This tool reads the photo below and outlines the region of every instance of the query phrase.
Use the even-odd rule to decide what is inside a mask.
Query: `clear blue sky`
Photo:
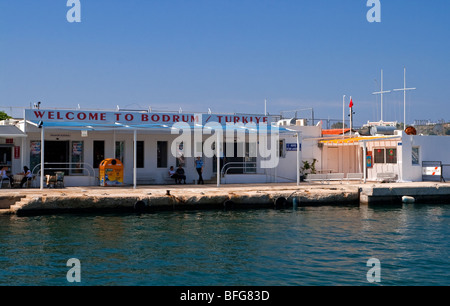
[[[403,84],[403,67],[407,66],[407,86],[419,88],[408,94],[408,122],[416,119],[449,120],[450,72],[450,0],[381,0],[382,23],[368,23],[366,0],[157,0],[81,0],[81,23],[68,23],[66,0],[0,0],[0,106],[26,106],[41,100],[43,107],[88,108],[146,108],[150,106],[156,110],[202,111],[263,113],[266,98],[269,112],[278,115],[280,111],[313,107],[317,118],[342,118],[342,95],[352,96],[355,104],[355,122],[359,124],[380,119],[380,99],[371,94],[379,89],[380,70],[384,69],[385,89],[401,88]],[[385,95],[385,120],[403,121],[403,93]]]

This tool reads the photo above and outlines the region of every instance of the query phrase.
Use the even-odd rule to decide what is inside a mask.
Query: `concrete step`
[[[12,213],[11,209],[0,209],[0,215],[7,215],[12,214]]]
[[[13,212],[15,212],[22,208],[25,205],[29,203],[29,201],[33,198],[26,197],[24,198],[23,198],[19,201],[10,206],[10,210]]]

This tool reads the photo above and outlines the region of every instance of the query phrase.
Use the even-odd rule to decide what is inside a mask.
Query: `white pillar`
[[[45,150],[44,146],[45,140],[44,142],[45,133],[44,128],[45,127],[41,126],[41,165],[40,184],[40,189],[43,190],[44,186],[44,165],[44,158]]]
[[[116,158],[116,132],[114,128],[113,131],[113,138],[112,149],[113,147],[112,156],[114,158]]]
[[[216,159],[217,167],[216,165],[217,171],[216,169],[217,175],[217,187],[220,187],[221,170],[220,167],[220,153],[221,149],[220,142],[220,133],[217,132],[216,149]]]
[[[134,142],[133,147],[134,145],[133,162],[133,188],[136,189],[137,187],[137,130],[134,130]]]
[[[301,185],[300,184],[300,138],[300,134],[301,133],[297,132],[297,157],[296,155],[297,169],[296,173],[297,179],[297,186]]]
[[[363,162],[364,166],[363,168],[364,174],[363,172],[364,183],[368,182],[367,181],[367,151],[366,142],[363,142]]]

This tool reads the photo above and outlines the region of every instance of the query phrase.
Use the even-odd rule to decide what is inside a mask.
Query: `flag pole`
[[[353,103],[351,95],[350,98],[350,102],[349,106],[350,110],[350,137],[352,134],[353,118]]]
[[[345,134],[345,99],[346,95],[343,95],[343,115],[342,128],[343,138]]]

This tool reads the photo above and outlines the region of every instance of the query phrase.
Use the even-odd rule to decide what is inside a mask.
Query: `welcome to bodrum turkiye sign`
[[[72,122],[90,124],[114,124],[141,125],[152,124],[171,125],[183,122],[190,125],[199,124],[203,125],[209,123],[218,123],[222,125],[229,123],[239,123],[246,124],[250,123],[259,124],[270,124],[275,118],[270,116],[252,115],[201,114],[169,113],[160,113],[126,112],[122,111],[114,112],[94,111],[72,110],[59,110],[37,109],[25,109],[25,119],[37,123],[40,121],[44,122]]]

